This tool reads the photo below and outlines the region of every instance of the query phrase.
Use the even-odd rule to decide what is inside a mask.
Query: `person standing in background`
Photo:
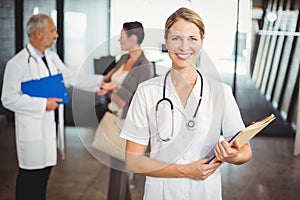
[[[109,71],[100,87],[101,89],[96,92],[100,96],[107,95],[105,94],[110,93],[110,97],[111,101],[109,105],[108,104],[108,109],[113,112],[120,112],[120,118],[124,119],[127,113],[128,108],[130,100],[138,85],[140,83],[148,79],[153,77],[153,65],[148,60],[144,54],[141,48],[141,44],[144,39],[144,30],[143,26],[140,22],[134,21],[136,22],[128,22],[124,23],[121,32],[119,42],[120,42],[121,50],[128,52],[123,54],[120,59],[116,64],[116,66]]]
[[[142,23],[135,21],[133,22],[125,22],[122,27],[119,40],[121,48],[121,50],[126,51],[121,57],[114,68],[108,72],[109,73],[105,76],[105,80],[101,85],[100,89],[97,93],[99,96],[109,94],[110,100],[108,107],[109,112],[115,113],[119,118],[123,119],[126,117],[131,98],[140,83],[154,76],[154,70],[152,65],[145,56],[141,47],[145,35]],[[128,174],[113,168],[110,169],[110,178],[108,196],[108,200],[120,200],[131,199],[130,195],[128,179]],[[110,158],[112,163],[119,163],[115,165],[125,165],[124,162],[114,158]]]
[[[53,166],[57,165],[57,134],[63,134],[63,105],[59,104],[63,99],[58,98],[45,98],[33,97],[22,93],[21,88],[21,83],[29,80],[38,79],[61,73],[66,84],[91,92],[96,92],[104,77],[101,75],[89,75],[87,79],[75,85],[76,74],[66,67],[57,54],[48,50],[54,43],[58,36],[54,22],[48,15],[42,14],[38,14],[30,17],[26,25],[26,31],[29,38],[29,43],[7,63],[4,75],[2,94],[1,98],[3,106],[15,113],[16,144],[19,169],[16,180],[16,200],[41,200],[46,198],[46,193],[47,183]],[[58,117],[55,117],[55,113],[58,113]]]

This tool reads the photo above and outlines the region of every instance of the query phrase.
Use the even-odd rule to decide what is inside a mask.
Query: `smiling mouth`
[[[184,53],[186,54],[179,53],[175,53],[176,57],[181,60],[188,60],[191,56],[193,54],[189,53]]]

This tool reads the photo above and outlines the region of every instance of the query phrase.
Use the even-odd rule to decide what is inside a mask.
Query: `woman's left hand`
[[[227,142],[229,141],[224,140],[220,142],[215,146],[214,152],[218,160],[223,162],[234,163],[236,160],[239,154],[240,148],[239,143],[236,141],[233,142],[232,146]]]

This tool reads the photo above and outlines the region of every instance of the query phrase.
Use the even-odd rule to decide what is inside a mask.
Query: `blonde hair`
[[[203,22],[200,16],[195,12],[187,8],[182,7],[177,10],[172,14],[170,15],[165,24],[165,38],[167,38],[169,31],[169,30],[173,25],[176,22],[180,19],[183,19],[189,22],[194,23],[199,29],[202,40],[204,37],[205,31],[205,27]]]

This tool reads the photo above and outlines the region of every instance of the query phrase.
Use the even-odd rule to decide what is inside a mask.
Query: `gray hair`
[[[43,14],[39,14],[31,16],[26,25],[26,31],[29,38],[35,31],[35,30],[39,29],[43,29],[47,27],[48,25],[48,19],[51,18],[47,15]]]

